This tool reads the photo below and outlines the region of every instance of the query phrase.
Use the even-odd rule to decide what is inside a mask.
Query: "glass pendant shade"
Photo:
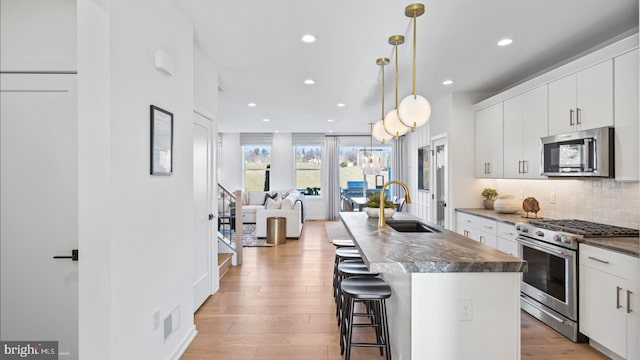
[[[424,97],[420,95],[413,95],[413,94],[404,98],[399,105],[398,110],[399,117],[403,124],[411,127],[414,132],[416,128],[426,124],[428,122],[431,115],[431,107],[429,101]]]
[[[384,128],[388,133],[392,134],[396,138],[405,134],[411,129],[404,125],[400,120],[397,109],[394,109],[388,112],[383,121]]]
[[[363,171],[363,175],[376,175],[380,174],[380,171],[386,167],[387,160],[385,151],[380,149],[372,149],[368,151],[366,149],[360,151],[358,158],[358,162],[359,166]]]
[[[393,135],[390,134],[386,131],[384,127],[383,120],[381,119],[376,122],[373,126],[371,134],[374,139],[383,144],[393,139]]]

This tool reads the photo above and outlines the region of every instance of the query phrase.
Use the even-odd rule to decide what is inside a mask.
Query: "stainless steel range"
[[[577,296],[578,272],[577,257],[578,243],[581,238],[606,237],[639,237],[639,230],[589,222],[581,220],[555,220],[531,219],[528,224],[520,223],[516,224],[519,256],[528,262],[528,272],[524,273],[521,285],[521,308],[575,342],[581,342],[587,339],[578,332],[578,315]]]

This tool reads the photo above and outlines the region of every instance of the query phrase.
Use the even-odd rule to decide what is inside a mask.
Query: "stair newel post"
[[[236,237],[235,246],[235,261],[232,265],[241,265],[243,257],[243,227],[242,204],[242,191],[237,189],[234,193],[235,197],[235,202],[236,206],[235,211],[235,239]]]

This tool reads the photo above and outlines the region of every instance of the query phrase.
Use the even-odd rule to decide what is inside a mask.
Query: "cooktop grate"
[[[572,233],[580,235],[586,238],[601,237],[640,237],[640,230],[610,225],[597,223],[581,220],[572,219],[560,220],[537,220],[533,219],[528,221],[529,223],[536,226],[547,229]]]

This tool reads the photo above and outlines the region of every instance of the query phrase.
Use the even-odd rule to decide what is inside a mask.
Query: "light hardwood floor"
[[[256,359],[303,359],[334,360],[341,359],[335,308],[331,290],[334,247],[329,244],[323,221],[306,221],[300,239],[270,248],[244,248],[244,265],[231,268],[221,282],[219,292],[208,299],[195,315],[196,326],[198,334],[183,356],[182,360],[217,359],[233,360]],[[585,344],[574,344],[524,313],[522,319],[522,359],[532,360],[551,359],[575,359],[586,360],[607,358]],[[376,349],[353,348],[352,360],[382,359]],[[371,329],[363,329],[357,336],[361,338],[368,337]]]

